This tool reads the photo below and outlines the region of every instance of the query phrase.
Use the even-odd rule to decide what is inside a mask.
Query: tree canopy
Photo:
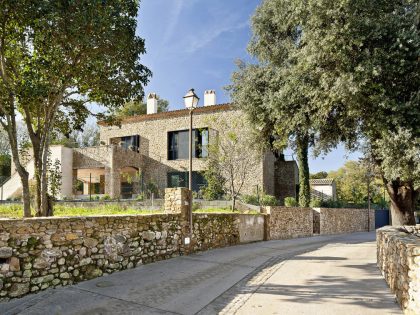
[[[143,115],[147,113],[147,105],[145,102],[141,101],[129,101],[122,107],[117,110],[116,113],[117,117],[121,118],[139,115]],[[158,98],[158,104],[157,111],[160,112],[165,112],[169,110],[169,102],[166,100],[159,97]]]
[[[265,61],[256,66],[247,66],[257,68],[252,73],[265,93],[261,97],[265,108],[264,112],[281,119],[274,120],[278,129],[287,134],[288,129],[308,125],[313,132],[317,152],[327,152],[343,141],[348,149],[357,149],[362,144],[368,147],[369,154],[379,170],[386,184],[391,200],[393,224],[414,224],[413,211],[419,188],[417,179],[419,166],[418,141],[420,134],[420,35],[419,2],[415,0],[396,1],[392,0],[368,1],[364,0],[344,1],[265,0],[258,8],[253,18],[253,39],[249,50],[261,60]],[[392,171],[392,164],[399,166]]]

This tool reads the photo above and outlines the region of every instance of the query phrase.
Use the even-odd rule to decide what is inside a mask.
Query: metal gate
[[[390,224],[389,211],[390,210],[375,210],[375,229],[377,229],[379,228]]]

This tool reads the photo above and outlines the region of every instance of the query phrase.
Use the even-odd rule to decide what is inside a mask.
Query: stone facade
[[[313,235],[313,213],[311,208],[279,207],[265,207],[263,211],[267,214],[266,221],[266,239],[270,240],[287,239],[301,237],[308,237]]]
[[[378,266],[392,291],[396,296],[398,302],[405,314],[413,315],[420,314],[420,225],[415,226],[401,227],[392,227],[388,226],[377,230],[376,234],[377,244],[377,260]],[[411,231],[417,234],[407,233],[406,232]]]
[[[368,231],[375,231],[375,212],[372,208],[368,219],[368,209],[335,208],[322,208],[316,210],[320,212],[319,225],[319,234],[333,234],[348,233]],[[368,230],[368,222],[370,222],[370,226]]]
[[[280,205],[284,205],[284,198],[288,197],[292,197],[297,198],[297,189],[299,182],[298,173],[298,169],[297,165],[295,161],[275,161],[274,168],[274,185],[273,183],[274,190],[274,194],[278,199],[280,201]]]
[[[102,144],[112,144],[116,138],[133,135],[140,135],[139,152],[143,157],[142,173],[146,182],[151,182],[157,185],[162,193],[167,186],[168,172],[188,172],[188,159],[168,160],[168,133],[174,131],[187,130],[189,126],[189,110],[178,110],[170,112],[136,116],[125,119],[120,127],[100,124],[100,139]],[[280,165],[276,168],[274,164],[275,160],[270,152],[262,156],[261,161],[257,161],[256,166],[251,168],[244,184],[242,194],[254,194],[257,186],[268,194],[275,195],[287,189],[295,192],[296,164],[293,160],[287,165]],[[220,126],[217,122],[222,119],[229,122],[244,118],[243,113],[227,104],[201,107],[194,110],[193,119],[193,128],[209,128],[209,143],[214,142],[218,135]],[[193,158],[193,171],[201,172],[206,169],[206,158]],[[293,177],[293,181],[286,177],[282,182],[282,187],[276,190],[276,186],[282,176]],[[279,175],[276,183],[275,176],[277,171]],[[291,189],[286,186],[293,185]],[[289,164],[294,166],[290,169]]]

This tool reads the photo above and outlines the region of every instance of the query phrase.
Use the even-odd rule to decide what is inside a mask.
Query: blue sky
[[[234,59],[250,60],[246,48],[251,36],[250,18],[261,0],[142,0],[140,6],[137,33],[145,39],[147,52],[142,59],[142,63],[149,67],[153,73],[150,83],[144,88],[146,93],[155,92],[170,102],[170,109],[178,109],[183,107],[182,98],[190,88],[194,88],[201,99],[202,104],[204,91],[208,89],[216,90],[218,104],[229,102],[229,98],[223,88],[229,84],[231,74],[235,69]],[[341,147],[322,158],[310,159],[310,172],[338,169],[345,161],[345,156],[349,159],[356,159],[361,155],[357,153],[346,156],[345,150]]]

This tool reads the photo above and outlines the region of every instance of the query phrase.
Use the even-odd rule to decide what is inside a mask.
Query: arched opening
[[[121,168],[120,175],[121,183],[121,193],[120,195],[122,199],[130,199],[134,198],[141,193],[142,179],[141,172],[138,167],[129,166]]]

